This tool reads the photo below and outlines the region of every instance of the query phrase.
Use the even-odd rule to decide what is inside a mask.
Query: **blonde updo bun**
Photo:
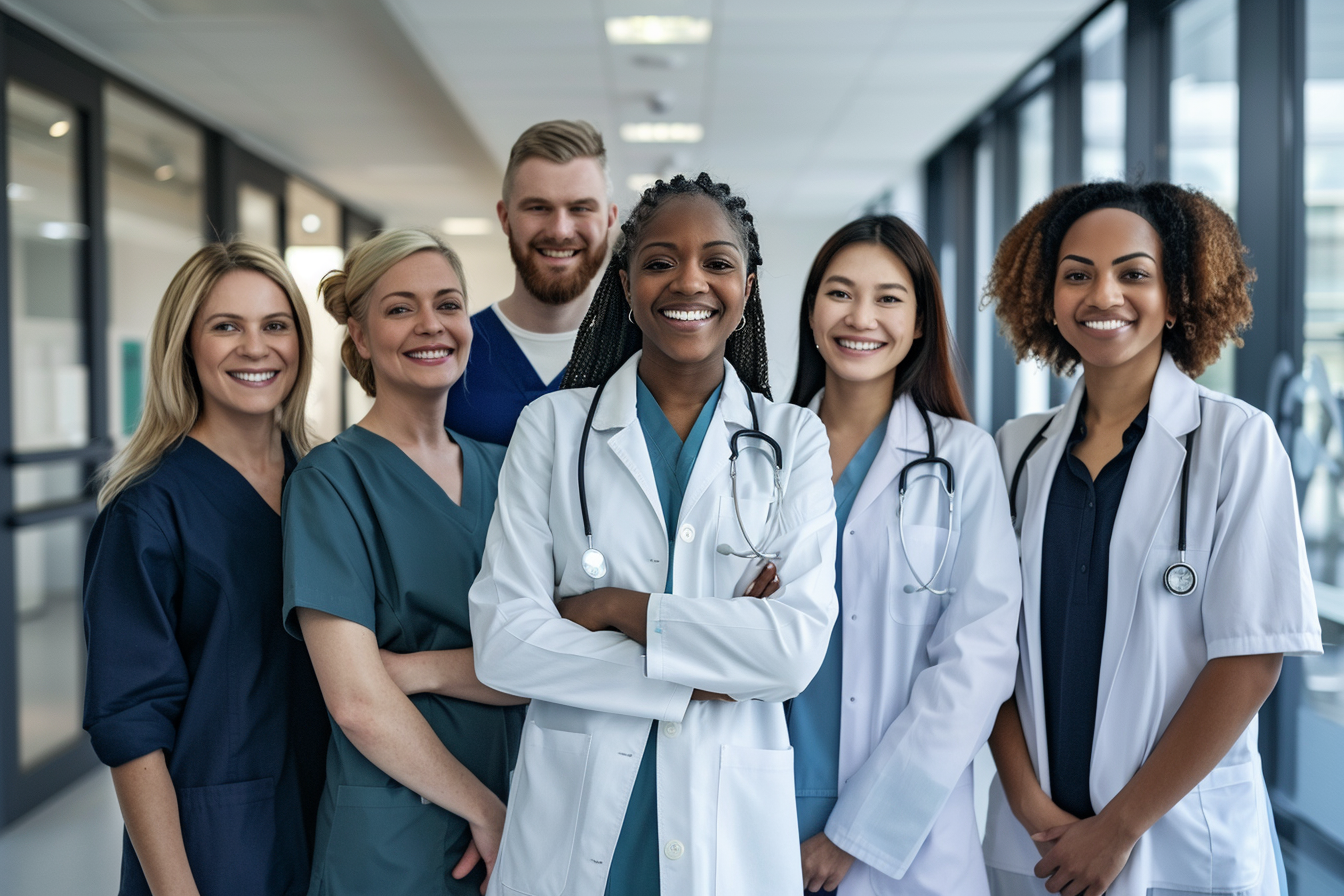
[[[372,288],[380,278],[398,263],[417,252],[432,251],[441,255],[456,273],[466,298],[466,280],[460,259],[454,250],[449,247],[442,236],[430,230],[405,228],[384,231],[351,250],[342,269],[333,270],[322,279],[319,290],[325,308],[340,325],[347,327],[341,350],[342,363],[369,396],[376,396],[376,386],[373,366],[370,360],[362,357],[347,330],[351,318],[363,325],[367,319],[368,302]]]

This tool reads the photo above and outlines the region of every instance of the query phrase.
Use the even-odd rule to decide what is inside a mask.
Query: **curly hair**
[[[1234,222],[1218,205],[1199,191],[1163,182],[1136,185],[1116,180],[1061,187],[1028,211],[1000,243],[986,286],[982,307],[994,301],[1003,332],[1014,347],[1018,362],[1032,355],[1061,375],[1069,375],[1082,359],[1053,324],[1053,288],[1060,247],[1070,227],[1085,214],[1101,208],[1121,208],[1143,216],[1158,234],[1162,247],[1162,275],[1176,324],[1162,333],[1162,345],[1181,370],[1196,377],[1218,358],[1224,343],[1244,344],[1240,336],[1253,316],[1248,287],[1256,275],[1244,262],[1246,251]]]
[[[619,276],[622,270],[627,271],[644,229],[665,200],[671,197],[704,195],[717,203],[738,235],[746,262],[746,275],[754,274],[762,262],[754,219],[741,196],[734,195],[728,184],[715,182],[709,174],[702,172],[693,181],[680,174],[647,188],[625,222],[610,260],[579,331],[561,388],[577,388],[600,385],[642,346],[642,332],[627,316],[628,307]],[[763,309],[759,291],[759,278],[755,278],[743,312],[743,325],[727,339],[725,356],[749,389],[771,398]]]

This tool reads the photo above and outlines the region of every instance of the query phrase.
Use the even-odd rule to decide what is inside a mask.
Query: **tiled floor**
[[[108,769],[99,768],[59,795],[0,833],[0,892],[5,896],[112,896],[118,889],[121,850],[122,822]]]

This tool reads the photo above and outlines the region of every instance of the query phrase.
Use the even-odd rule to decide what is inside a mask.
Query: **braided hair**
[[[579,388],[600,385],[642,347],[643,334],[627,315],[628,307],[620,280],[620,271],[627,270],[645,227],[668,197],[704,195],[718,204],[739,237],[746,260],[747,276],[755,273],[762,262],[753,216],[747,211],[745,199],[732,193],[728,184],[715,182],[709,174],[702,172],[693,181],[680,174],[647,188],[621,228],[612,257],[600,281],[578,335],[561,388]],[[759,292],[759,278],[752,278],[752,290],[745,303],[742,326],[728,337],[724,354],[748,388],[770,398],[764,314]]]

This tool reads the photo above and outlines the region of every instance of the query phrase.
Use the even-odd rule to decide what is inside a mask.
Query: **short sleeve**
[[[1308,654],[1321,652],[1321,634],[1289,460],[1267,415],[1256,413],[1233,436],[1224,458],[1215,532],[1202,607],[1208,658],[1269,653]]]
[[[178,541],[125,494],[104,511],[93,528],[87,548],[84,583],[84,619],[87,650],[84,724],[99,760],[114,767],[161,749],[171,752],[190,685],[186,664],[176,636],[178,599],[182,581]]]
[[[295,610],[300,607],[315,609],[349,620],[375,631],[375,587],[372,568],[363,537],[354,514],[346,499],[322,470],[301,464],[290,477],[285,488],[282,512],[283,535],[284,624],[287,631],[296,638],[302,638]]]

